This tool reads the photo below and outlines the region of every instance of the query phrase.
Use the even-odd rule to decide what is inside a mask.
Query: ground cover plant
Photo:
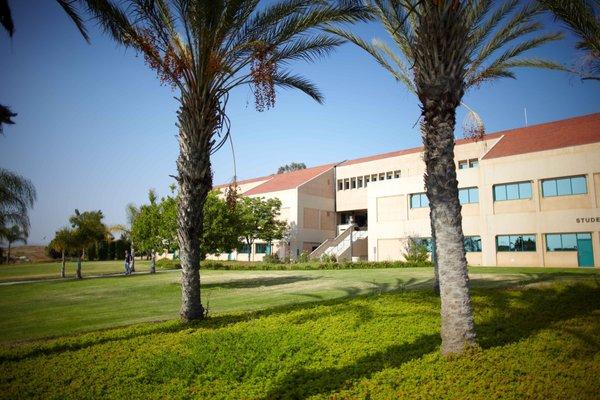
[[[252,313],[219,316],[191,325],[174,321],[140,325],[3,347],[0,353],[0,398],[7,398],[207,398],[258,399],[296,398],[362,398],[379,399],[402,398],[482,398],[594,399],[600,389],[600,286],[590,278],[576,282],[538,283],[524,287],[474,289],[473,301],[480,348],[463,357],[447,360],[440,355],[439,300],[431,290],[403,290],[311,304],[277,307]]]

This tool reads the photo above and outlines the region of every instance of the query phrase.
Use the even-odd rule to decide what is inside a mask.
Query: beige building
[[[490,134],[479,141],[458,139],[455,148],[467,259],[471,265],[506,266],[600,266],[600,113],[570,119]],[[424,193],[422,148],[413,148],[299,171],[241,182],[243,195],[281,198],[283,204],[282,217],[297,228],[297,234],[291,244],[291,256],[310,250],[314,258],[329,253],[341,259],[360,258],[372,261],[402,260],[408,237],[417,238],[430,245],[430,227],[428,201]],[[285,252],[284,246],[280,245],[274,251]],[[230,257],[244,259],[235,253]],[[260,254],[253,254],[254,259],[260,259]]]

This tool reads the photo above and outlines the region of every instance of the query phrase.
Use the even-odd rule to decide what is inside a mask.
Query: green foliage
[[[283,239],[287,226],[285,222],[278,219],[281,207],[281,201],[276,198],[265,199],[261,198],[242,197],[237,206],[239,230],[239,236],[243,237],[247,245],[251,246],[253,242],[257,239],[263,240],[267,243],[271,243],[275,240],[279,240]]]
[[[310,261],[309,254],[311,254],[307,251],[303,251],[299,254],[297,262],[300,263],[307,263]]]
[[[407,268],[432,268],[432,263],[428,261],[417,263],[402,262],[398,261],[390,262],[372,262],[364,261],[354,262],[343,261],[345,262],[322,261],[312,261],[282,262],[278,261],[274,262],[265,260],[261,262],[220,261],[207,260],[202,263],[202,269],[219,270],[316,270],[344,270],[367,269]]]
[[[164,226],[165,218],[164,209],[159,202],[154,190],[150,190],[148,194],[149,204],[145,204],[140,206],[137,214],[133,221],[131,232],[132,239],[135,244],[137,249],[148,254],[150,254],[168,248],[169,242],[172,238],[170,234],[165,235],[166,229]]]
[[[320,259],[322,263],[336,263],[337,261],[337,259],[335,255],[331,254],[323,254]]]
[[[11,171],[0,167],[0,240],[5,239],[10,235],[12,227],[16,226],[23,235],[27,238],[29,232],[30,222],[28,214],[29,209],[32,208],[37,196],[35,188],[31,181]]]
[[[277,264],[281,263],[281,261],[277,253],[273,253],[271,254],[266,254],[263,258],[262,262],[268,264]]]
[[[179,260],[161,259],[156,261],[156,268],[164,270],[170,270],[181,269],[181,264]]]
[[[106,239],[108,232],[107,228],[102,221],[103,219],[103,215],[102,211],[91,211],[81,212],[76,209],[74,215],[69,218],[72,228],[72,247],[81,254],[84,250],[93,244]]]
[[[429,262],[429,254],[427,246],[423,241],[418,238],[413,237],[409,237],[405,248],[404,257],[406,262],[413,264],[423,264]]]
[[[301,163],[293,162],[292,163],[281,166],[278,169],[277,174],[279,174],[296,171],[304,169],[306,169],[306,167],[305,163]]]
[[[0,396],[4,398],[38,397],[57,398],[113,398],[142,399],[150,398],[297,399],[495,399],[595,399],[600,389],[598,374],[600,289],[594,284],[556,284],[521,290],[474,290],[475,317],[481,348],[464,357],[448,361],[439,355],[439,299],[430,291],[407,291],[271,309],[255,313],[214,317],[199,324],[183,324],[177,321],[144,324],[1,348]]]
[[[208,195],[204,207],[204,221],[203,232],[201,240],[202,255],[227,253],[238,246],[239,240],[242,235],[239,222],[240,218],[240,213],[246,209],[240,206],[239,198],[234,192],[230,193],[236,197],[230,199],[230,203],[220,197],[218,191],[211,191]]]

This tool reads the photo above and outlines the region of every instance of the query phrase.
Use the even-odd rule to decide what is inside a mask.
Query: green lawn
[[[0,265],[0,282],[49,279],[60,279],[60,274],[61,262],[52,262],[50,263],[9,264],[4,264]],[[83,276],[93,276],[114,274],[124,272],[124,261],[96,261],[92,262],[82,262],[82,272]],[[66,272],[67,278],[75,278],[76,262],[68,262],[66,265]],[[148,272],[149,262],[136,260],[136,271],[143,272]]]
[[[77,280],[70,280],[0,285],[0,308],[2,315],[0,322],[0,343],[63,335],[142,322],[172,319],[177,317],[180,303],[179,271],[167,271],[152,275],[146,274]],[[208,305],[211,315],[244,312],[302,303],[350,297],[362,294],[379,293],[399,289],[430,288],[433,273],[430,268],[293,271],[202,271],[204,305]],[[504,268],[500,269],[472,268],[471,277],[474,286],[483,288],[513,285],[523,282],[600,277],[597,270],[552,270]],[[90,262],[89,268],[103,268]]]
[[[429,290],[406,290],[428,280],[427,271],[374,270],[370,271],[343,271],[275,274],[247,279],[250,275],[206,273],[207,286],[212,284],[211,305],[222,307],[230,292],[248,300],[244,307],[259,307],[255,293],[260,291],[268,309],[252,313],[216,316],[205,322],[186,326],[176,321],[144,324],[0,348],[0,398],[115,399],[213,398],[226,399],[442,399],[597,399],[600,391],[600,286],[590,277],[560,282],[559,274],[520,288],[513,285],[524,277],[519,272],[501,281],[475,273],[473,297],[478,338],[481,349],[459,359],[447,360],[439,355],[439,299]],[[87,286],[133,287],[122,310],[159,307],[178,291],[173,281],[177,274],[101,279],[78,282],[26,284],[19,288],[33,287],[55,301],[60,289],[72,292],[72,309],[92,307],[83,293],[91,295],[107,288]],[[337,291],[339,297],[394,288],[401,287],[389,293],[343,298],[316,303],[276,307],[279,297],[310,295],[308,300],[319,299]],[[284,290],[287,286],[324,284],[327,288]],[[511,288],[480,288],[482,282]],[[166,288],[164,294],[149,282],[153,280]],[[142,298],[142,288],[154,294]],[[102,296],[96,301],[101,304],[111,298]],[[156,303],[147,303],[156,296]]]

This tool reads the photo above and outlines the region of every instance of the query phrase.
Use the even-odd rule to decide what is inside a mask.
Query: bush
[[[179,260],[161,259],[156,261],[156,268],[157,268],[165,270],[170,270],[181,269],[181,265]]]
[[[323,254],[320,259],[321,262],[326,263],[336,263],[337,261],[337,259],[335,255],[331,254],[332,255],[324,254]]]
[[[409,237],[406,245],[405,252],[404,256],[407,263],[416,264],[420,264],[424,263],[429,262],[429,255],[427,246],[421,239],[417,238]]]
[[[358,269],[404,268],[427,267],[432,267],[432,263],[428,261],[419,263],[411,263],[398,261],[388,262],[374,262],[362,261],[354,263],[346,261],[342,262],[336,262],[312,261],[306,262],[286,263],[231,261],[222,261],[206,260],[201,263],[201,269],[220,270],[263,270],[267,271],[272,270],[327,270]]]
[[[268,263],[277,264],[281,262],[281,261],[278,255],[276,253],[274,254],[268,254],[263,257],[263,261],[264,263]]]
[[[305,263],[310,261],[309,254],[310,253],[306,251],[302,251],[299,256],[297,262],[301,263]]]

